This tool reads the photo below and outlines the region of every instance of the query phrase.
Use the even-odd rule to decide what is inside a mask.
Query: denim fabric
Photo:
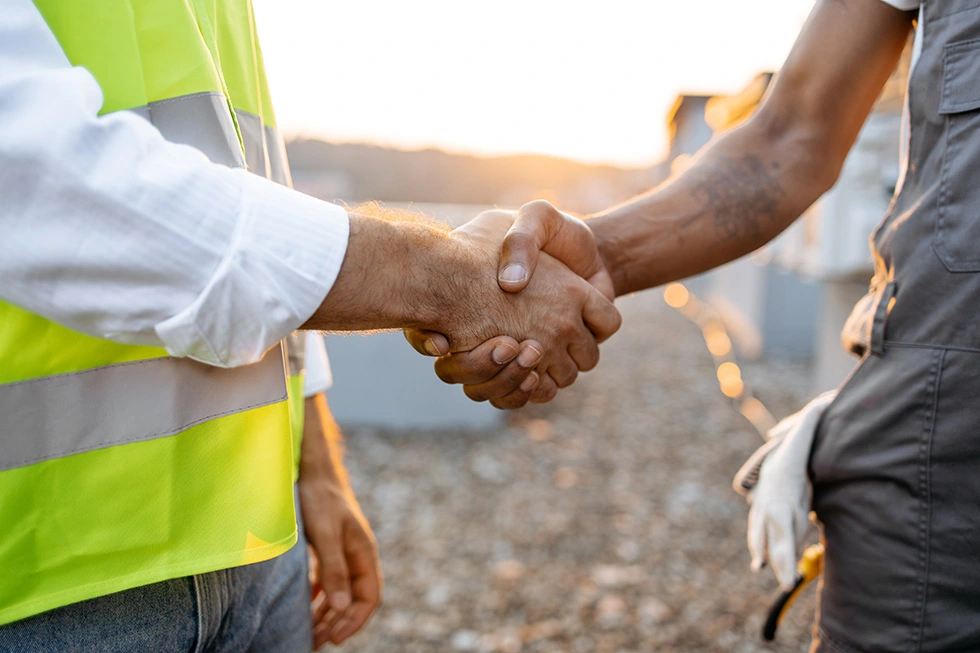
[[[0,627],[0,653],[132,653],[272,653],[310,653],[313,641],[307,568],[306,543],[300,526],[300,538],[296,545],[280,557],[260,563],[152,584],[70,605]]]

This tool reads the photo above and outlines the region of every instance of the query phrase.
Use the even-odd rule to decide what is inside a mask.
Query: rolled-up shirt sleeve
[[[129,111],[97,116],[103,100],[98,83],[84,68],[72,67],[31,0],[0,0],[0,283],[1,299],[78,331],[122,343],[164,346],[173,356],[187,356],[217,366],[249,364],[308,319],[327,295],[344,261],[349,231],[348,214],[340,207],[304,195],[244,171],[213,164],[197,149],[167,142],[150,123]]]

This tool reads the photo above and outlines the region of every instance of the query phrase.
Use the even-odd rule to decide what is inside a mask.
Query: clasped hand
[[[459,275],[460,314],[446,316],[438,331],[408,330],[404,335],[421,354],[438,356],[434,370],[444,382],[463,384],[466,395],[476,401],[487,401],[499,408],[517,408],[529,402],[542,403],[552,400],[558,390],[574,382],[579,372],[592,369],[599,361],[598,345],[617,331],[622,318],[613,304],[613,283],[598,252],[591,230],[582,221],[560,212],[546,202],[537,200],[516,211],[487,210],[450,234],[475,277]]]

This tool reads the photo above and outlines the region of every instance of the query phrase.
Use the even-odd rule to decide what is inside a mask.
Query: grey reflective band
[[[263,124],[259,116],[239,109],[235,109],[236,116],[244,145],[246,162],[249,170],[268,179],[287,186],[291,186],[291,181],[286,160],[285,149],[281,136],[275,128]]]
[[[245,152],[245,158],[247,166],[250,171],[263,177],[270,178],[269,172],[270,164],[267,144],[265,138],[265,132],[260,117],[248,112],[236,108],[235,112]]]
[[[292,186],[282,138],[275,128],[264,125],[260,116],[236,108],[233,121],[225,95],[215,92],[203,92],[153,102],[130,110],[151,122],[168,141],[192,146],[200,150],[213,162],[237,168],[247,167],[252,172],[284,185]],[[235,120],[239,125],[236,133]],[[239,143],[238,132],[242,136]]]
[[[295,331],[288,336],[283,341],[287,356],[287,365],[288,375],[292,377],[301,374],[305,371],[306,335],[306,331]]]
[[[284,140],[276,128],[265,126],[266,140],[268,147],[268,152],[271,169],[270,179],[285,186],[292,187],[292,181],[286,153]]]
[[[228,369],[213,367],[190,360],[167,357],[111,365],[83,371],[0,385],[0,471],[99,449],[171,436],[197,424],[286,400],[285,365],[281,345],[268,352],[261,361],[251,365]]]
[[[192,146],[200,150],[213,162],[242,169],[246,164],[233,119],[225,96],[216,92],[203,92],[152,102],[145,106],[129,110],[150,121],[168,141]]]

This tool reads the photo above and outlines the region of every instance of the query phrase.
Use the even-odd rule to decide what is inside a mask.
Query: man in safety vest
[[[980,301],[980,3],[975,0],[819,0],[769,93],[753,117],[707,146],[688,169],[661,187],[581,224],[541,203],[526,207],[504,244],[501,267],[519,281],[501,286],[518,292],[531,277],[540,248],[577,268],[601,255],[620,295],[696,274],[757,249],[776,236],[833,185],[860,130],[915,27],[905,118],[902,172],[891,206],[871,237],[875,272],[868,294],[855,308],[843,331],[844,344],[862,360],[836,394],[824,395],[776,431],[789,430],[763,464],[758,489],[766,493],[750,521],[749,540],[756,569],[771,561],[784,588],[792,588],[809,509],[819,517],[826,549],[813,651],[822,653],[980,651],[980,473],[980,403],[980,330],[977,312]],[[476,385],[481,396],[518,404],[509,393],[521,383],[521,375],[500,376],[484,352],[451,356],[438,362],[442,378]],[[449,350],[438,334],[415,332],[409,338],[433,343],[439,354]]]
[[[497,370],[536,370],[511,401],[566,385],[598,361],[597,343],[619,328],[619,316],[608,297],[553,258],[544,257],[526,292],[508,296],[494,282],[500,242],[514,219],[509,213],[489,212],[456,232],[411,216],[361,214],[293,192],[267,86],[249,0],[0,0],[0,529],[0,650],[63,651],[308,651],[315,642],[341,642],[362,626],[378,602],[380,582],[373,541],[331,446],[337,435],[321,393],[303,403],[302,337],[288,337],[295,330],[418,328],[441,333],[439,345],[491,353]],[[305,530],[321,569],[311,620],[305,550],[295,508],[297,491]]]

